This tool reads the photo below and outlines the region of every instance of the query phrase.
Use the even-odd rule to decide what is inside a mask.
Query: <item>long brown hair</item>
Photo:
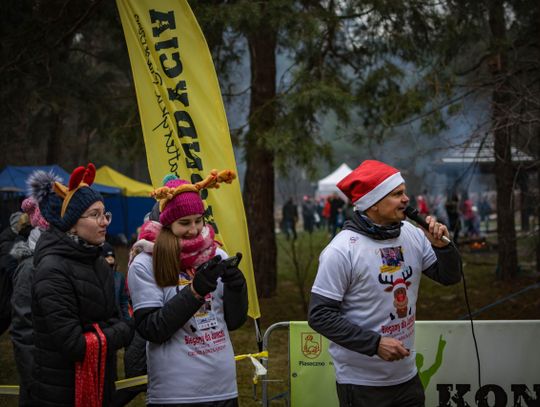
[[[178,285],[180,266],[180,250],[179,239],[172,232],[170,228],[164,226],[158,236],[153,249],[153,269],[154,275],[157,285],[163,288],[169,286],[174,286]]]

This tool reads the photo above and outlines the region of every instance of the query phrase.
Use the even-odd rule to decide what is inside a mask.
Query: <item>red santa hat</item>
[[[403,278],[399,278],[393,282],[393,289],[402,288],[408,289],[407,288],[411,283],[407,281],[406,282]]]
[[[337,184],[338,188],[348,197],[358,211],[365,211],[383,198],[399,185],[405,182],[400,173],[397,169],[379,161],[373,160],[367,160],[363,162],[354,170]]]

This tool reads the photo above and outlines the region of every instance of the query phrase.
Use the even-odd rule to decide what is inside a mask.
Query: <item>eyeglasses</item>
[[[94,212],[84,216],[80,216],[80,218],[87,218],[95,220],[97,224],[98,223],[103,222],[104,218],[108,223],[111,223],[112,219],[112,213],[110,212],[101,213],[99,212]]]

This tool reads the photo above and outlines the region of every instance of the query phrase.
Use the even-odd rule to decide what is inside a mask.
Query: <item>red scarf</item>
[[[86,350],[84,360],[75,364],[75,407],[102,407],[103,403],[104,380],[107,348],[107,342],[105,336],[97,323],[92,324],[96,332],[88,332],[84,333],[86,344]]]
[[[214,257],[217,247],[221,245],[215,239],[214,241],[215,233],[212,227],[208,224],[206,224],[199,235],[192,239],[180,239],[181,254],[180,254],[181,268],[191,274],[197,267]]]

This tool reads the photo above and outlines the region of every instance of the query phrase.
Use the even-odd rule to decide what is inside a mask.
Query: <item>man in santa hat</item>
[[[447,228],[433,217],[425,217],[430,230],[421,229],[405,221],[405,209],[409,203],[404,180],[398,170],[380,161],[366,160],[337,185],[356,207],[354,215],[320,255],[318,272],[312,290],[308,319],[310,326],[330,340],[330,353],[334,362],[340,406],[369,407],[409,407],[424,406],[424,391],[415,365],[414,330],[419,283],[422,274],[444,285],[457,284],[461,278],[461,258],[455,247],[441,239],[449,236]]]

